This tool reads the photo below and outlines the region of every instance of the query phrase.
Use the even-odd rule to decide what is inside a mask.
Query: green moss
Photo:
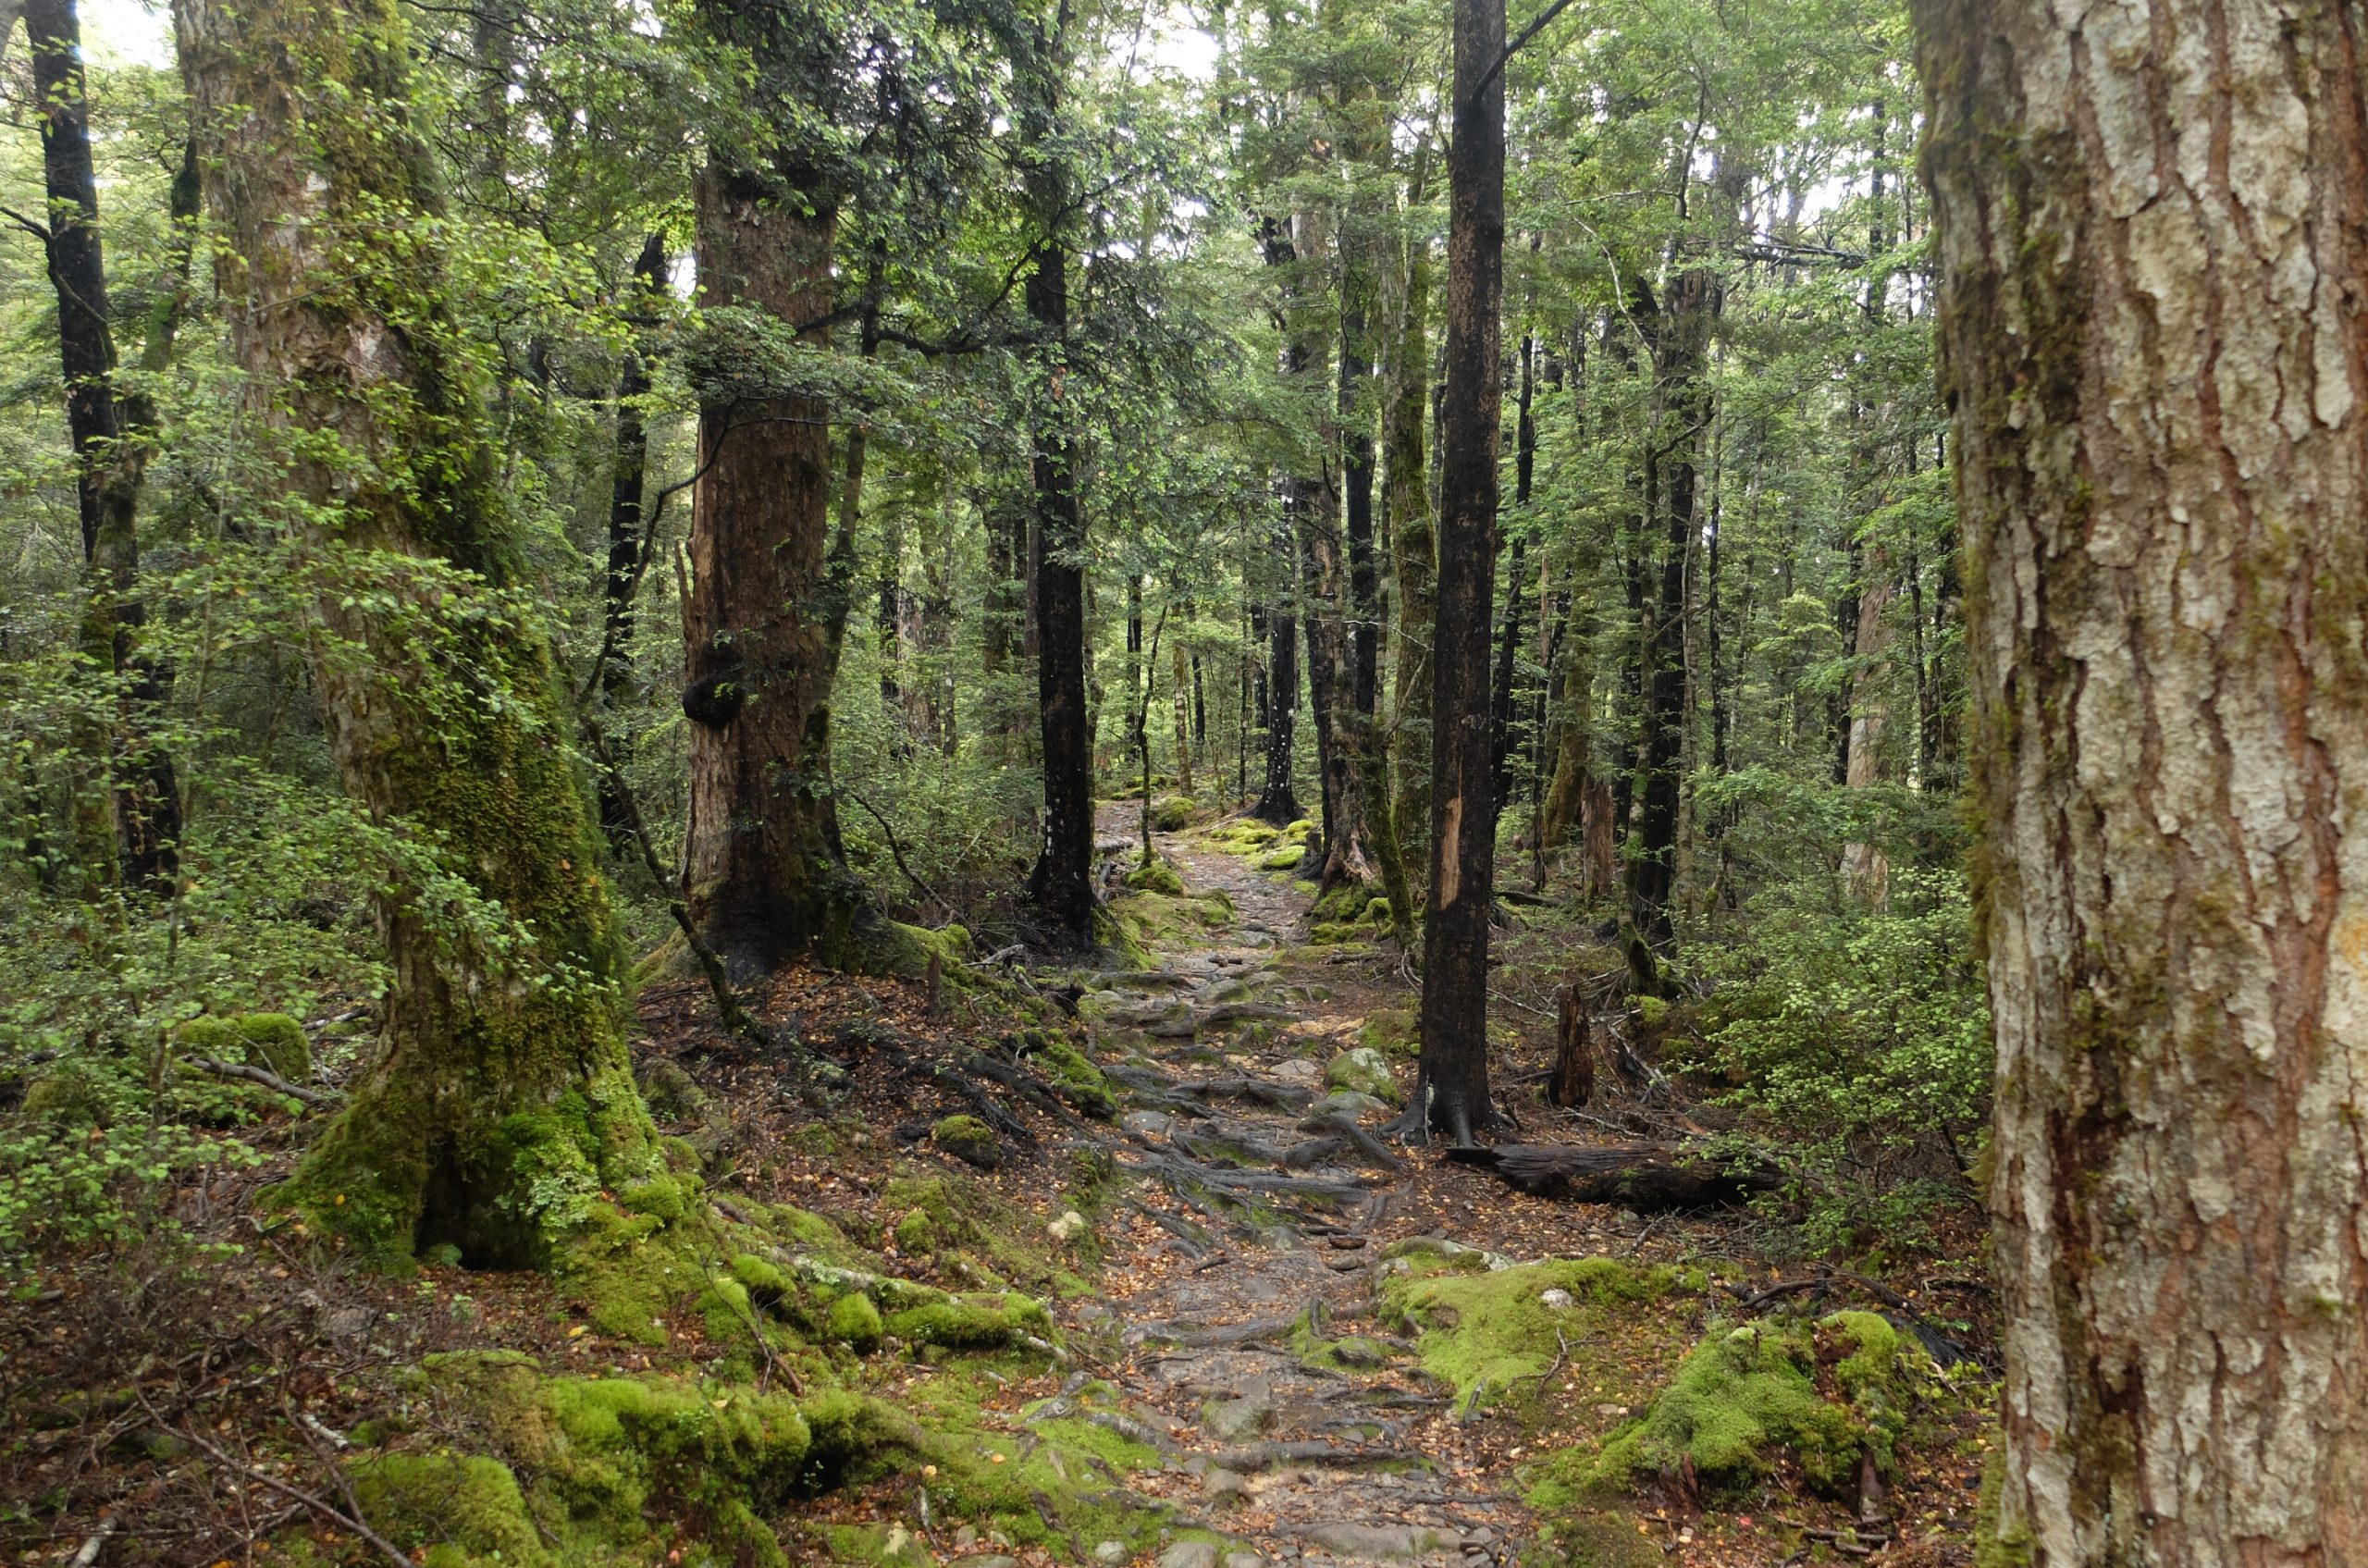
[[[1297,869],[1307,853],[1302,846],[1289,845],[1284,847],[1274,850],[1257,859],[1255,864],[1261,870],[1288,871]]]
[[[312,1047],[299,1021],[281,1013],[252,1013],[225,1016],[207,1016],[189,1020],[176,1031],[176,1040],[187,1053],[263,1068],[291,1082],[305,1083],[313,1075]]]
[[[1153,892],[1172,896],[1181,896],[1186,891],[1184,883],[1174,868],[1163,860],[1156,859],[1138,867],[1126,875],[1126,884],[1132,889]]]
[[[20,1114],[30,1120],[44,1120],[56,1126],[75,1128],[105,1125],[107,1105],[95,1076],[79,1065],[68,1064],[31,1080],[18,1107]]]
[[[1315,823],[1310,819],[1301,818],[1287,825],[1282,831],[1283,836],[1300,839],[1303,841],[1312,839],[1315,831]]]
[[[931,1128],[931,1140],[934,1145],[971,1165],[983,1168],[993,1168],[1003,1162],[1002,1140],[981,1120],[965,1114],[944,1117]]]
[[[672,1222],[657,1215],[629,1211],[618,1204],[596,1199],[553,1264],[553,1271],[565,1293],[604,1334],[656,1347],[667,1343],[666,1315],[701,1285],[707,1274],[687,1221]]]
[[[1861,1313],[1828,1318],[1819,1330],[1845,1349],[1835,1364],[1840,1398],[1821,1394],[1816,1379],[1819,1345],[1807,1328],[1763,1323],[1714,1330],[1685,1360],[1646,1417],[1616,1435],[1581,1475],[1584,1483],[1606,1488],[1622,1487],[1639,1473],[1674,1473],[1688,1460],[1705,1483],[1738,1485],[1764,1474],[1775,1451],[1790,1451],[1813,1486],[1832,1491],[1854,1481],[1862,1445],[1872,1446],[1881,1463],[1890,1454],[1880,1414],[1898,1405],[1892,1374],[1896,1337],[1868,1332]],[[1838,1371],[1842,1363],[1854,1366],[1846,1380]]]
[[[365,1454],[351,1463],[351,1479],[363,1513],[378,1532],[401,1548],[425,1549],[427,1568],[460,1568],[484,1561],[530,1566],[549,1562],[514,1473],[498,1459],[484,1455],[398,1452]]]
[[[1412,1009],[1380,1009],[1370,1014],[1359,1031],[1359,1041],[1362,1045],[1378,1052],[1386,1057],[1411,1061],[1420,1056],[1419,1020]]]
[[[1512,1392],[1523,1381],[1539,1378],[1572,1346],[1601,1328],[1608,1314],[1630,1314],[1640,1304],[1659,1300],[1677,1288],[1675,1274],[1665,1268],[1638,1271],[1608,1258],[1552,1260],[1475,1273],[1412,1273],[1392,1277],[1383,1285],[1382,1303],[1388,1317],[1417,1334],[1417,1352],[1426,1371],[1454,1387],[1460,1406],[1481,1406]],[[1572,1299],[1569,1306],[1549,1306],[1542,1299],[1548,1290],[1561,1290]]]
[[[884,1332],[883,1321],[878,1309],[869,1297],[860,1293],[843,1296],[832,1304],[827,1319],[828,1332],[832,1339],[845,1342],[860,1352],[869,1352],[879,1345]]]
[[[923,1257],[932,1254],[939,1249],[942,1240],[940,1229],[933,1216],[924,1209],[915,1209],[906,1215],[895,1226],[894,1233],[898,1251],[906,1255]]]
[[[1170,796],[1155,800],[1150,810],[1150,825],[1154,832],[1168,833],[1179,832],[1189,826],[1196,803],[1188,796]]]
[[[766,1259],[746,1252],[734,1255],[730,1265],[733,1277],[746,1290],[753,1303],[761,1307],[769,1307],[793,1294],[796,1288],[782,1270]]]
[[[1116,1101],[1103,1072],[1064,1038],[1031,1029],[1021,1037],[1020,1045],[1030,1060],[1046,1072],[1057,1094],[1077,1109],[1098,1119],[1108,1120],[1116,1115]]]
[[[1050,1316],[1042,1303],[1021,1292],[967,1294],[892,1313],[883,1321],[886,1332],[909,1342],[961,1349],[994,1349],[1025,1345],[1030,1339],[1042,1340],[1051,1333]]]

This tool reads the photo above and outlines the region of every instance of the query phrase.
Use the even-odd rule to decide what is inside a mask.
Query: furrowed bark
[[[2298,1568],[2368,1559],[2368,1147],[2358,1113],[2368,1060],[2368,562],[2360,546],[2368,503],[2368,119],[2362,103],[2362,7],[2307,0],[2175,0],[2072,10],[2027,0],[1917,0],[1936,228],[1942,378],[1955,406],[1977,795],[1986,823],[1977,870],[1998,1059],[1991,1190],[2005,1373],[1986,1562]]]

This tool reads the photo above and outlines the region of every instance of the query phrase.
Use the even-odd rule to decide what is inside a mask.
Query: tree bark
[[[1297,618],[1279,604],[1264,611],[1270,648],[1265,675],[1264,699],[1266,733],[1263,790],[1252,811],[1255,818],[1284,826],[1301,818],[1293,784],[1299,685]]]
[[[810,951],[840,958],[861,899],[844,858],[830,775],[832,669],[827,550],[833,488],[826,408],[808,397],[705,404],[698,419],[700,468],[690,537],[690,597],[684,609],[689,753],[688,907],[734,984],[745,984]],[[835,208],[813,172],[783,160],[760,167],[718,148],[695,182],[700,298],[709,305],[751,307],[786,324],[822,320],[832,311]],[[827,328],[813,328],[806,340],[826,343]]]
[[[77,798],[76,857],[103,883],[111,871],[128,887],[161,898],[174,890],[181,821],[172,757],[149,735],[166,682],[137,646],[145,617],[138,588],[137,505],[154,434],[145,410],[127,422],[114,382],[118,359],[113,336],[76,0],[27,0],[23,7],[40,124],[49,227],[44,259],[58,309],[60,354],[84,556],[92,578],[81,634],[92,661],[116,678],[115,725],[90,736],[90,754],[107,758],[110,805]],[[176,203],[188,203],[192,169],[175,182]]]
[[[1696,449],[1708,400],[1701,377],[1709,326],[1720,306],[1720,285],[1713,273],[1697,267],[1672,278],[1660,315],[1654,349],[1657,391],[1662,413],[1651,439],[1668,454],[1658,597],[1641,644],[1642,738],[1637,795],[1637,851],[1628,866],[1631,915],[1636,932],[1652,947],[1665,947],[1674,939],[1673,902],[1688,687],[1685,650],[1689,607],[1686,578],[1696,525]]]
[[[2027,0],[1917,0],[1939,269],[1942,374],[1955,413],[1978,800],[1985,815],[1982,932],[1998,1056],[1991,1185],[2005,1370],[1992,1559],[2042,1565],[2338,1564],[2368,1561],[2367,1154],[2358,1115],[2368,1036],[2368,575],[2360,543],[2368,500],[2367,153],[2357,4],[2187,0],[2072,10]]]
[[[1504,215],[1504,0],[1455,0],[1446,389],[1442,399],[1437,647],[1434,660],[1430,912],[1425,927],[1418,1089],[1412,1115],[1462,1146],[1497,1121],[1488,1089],[1486,986],[1495,845],[1489,827],[1493,794],[1488,715],[1489,623],[1498,539],[1500,309]]]
[[[631,1076],[616,1003],[625,969],[542,631],[511,591],[526,587],[518,544],[503,512],[479,388],[447,293],[438,196],[408,116],[410,39],[392,0],[179,0],[175,23],[212,206],[224,241],[216,265],[234,362],[246,374],[247,430],[272,453],[294,571],[312,580],[324,629],[314,671],[332,753],[350,793],[377,828],[413,846],[376,900],[389,970],[380,1051],[286,1193],[317,1217],[383,1256],[450,1241],[470,1262],[505,1267],[542,1261],[605,1189],[648,1179],[662,1168]],[[490,942],[424,873],[435,870],[512,922]],[[455,686],[454,670],[474,671],[502,700]],[[391,588],[357,594],[357,574]]]
[[[640,559],[648,438],[639,400],[649,392],[648,370],[641,344],[627,345],[617,383],[606,573],[603,585],[604,643],[609,651],[599,680],[603,742],[615,767],[602,772],[599,788],[600,824],[614,852],[622,857],[632,847],[632,811],[615,773],[632,756],[632,737],[621,716],[636,694],[631,645],[635,623],[634,598],[641,570]],[[665,283],[666,257],[664,235],[652,232],[636,258],[631,285],[640,296],[624,315],[637,332],[654,324],[649,313]]]
[[[1431,271],[1427,238],[1409,233],[1402,241],[1403,258],[1388,268],[1382,396],[1382,501],[1395,569],[1397,617],[1393,715],[1389,726],[1394,823],[1401,841],[1401,860],[1426,867],[1430,810],[1432,653],[1436,537],[1424,462],[1425,410],[1430,359],[1426,333]],[[1418,143],[1409,181],[1410,202],[1423,201],[1428,167],[1428,140]]]
[[[1036,523],[1032,572],[1045,801],[1042,845],[1028,887],[1029,897],[1063,934],[1079,945],[1090,942],[1095,904],[1090,880],[1093,833],[1091,734],[1087,699],[1084,523],[1076,487],[1076,452],[1071,412],[1062,397],[1068,320],[1068,254],[1062,230],[1067,204],[1067,170],[1056,154],[1041,157],[1030,168],[1029,197],[1037,233],[1025,293],[1026,310],[1047,340],[1030,464]],[[1036,58],[1029,63],[1023,131],[1032,144],[1046,144],[1058,128],[1062,40],[1040,35]]]

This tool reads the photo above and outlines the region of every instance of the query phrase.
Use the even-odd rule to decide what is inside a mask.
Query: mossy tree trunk
[[[2027,0],[1917,0],[1937,225],[1942,377],[1955,411],[1988,980],[1998,1050],[1992,1189],[2004,1352],[2004,1460],[1988,1559],[2046,1565],[2336,1564],[2368,1559],[2368,1152],[2359,1118],[2368,1051],[2368,154],[2358,4],[2212,0],[2069,8]]]
[[[654,1173],[654,1138],[630,1076],[618,1005],[623,957],[600,876],[586,794],[569,751],[546,643],[531,611],[494,472],[477,376],[451,312],[428,158],[410,121],[408,31],[392,0],[181,0],[175,9],[179,53],[201,138],[207,198],[225,241],[216,266],[234,354],[277,488],[249,502],[275,512],[290,540],[289,570],[318,584],[314,674],[332,751],[349,793],[376,825],[412,846],[376,907],[390,970],[379,1054],[300,1173],[290,1195],[382,1255],[450,1241],[475,1263],[536,1264],[601,1190]]]

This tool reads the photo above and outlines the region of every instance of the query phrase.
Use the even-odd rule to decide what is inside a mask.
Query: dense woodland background
[[[832,647],[826,779],[846,865],[880,908],[927,926],[959,920],[983,951],[1043,934],[1046,911],[1021,896],[1043,841],[1033,561],[1079,568],[1095,792],[1322,827],[1304,868],[1345,920],[1387,889],[1395,936],[1410,937],[1427,867],[1430,655],[1431,590],[1442,311],[1444,9],[1349,1],[1170,16],[1139,10],[702,6],[684,15],[572,3],[414,10],[410,112],[427,156],[459,366],[481,389],[498,492],[524,553],[502,603],[542,626],[585,771],[598,737],[628,789],[603,788],[609,875],[637,953],[674,935],[659,880],[684,867],[689,801],[684,614],[700,408],[761,393],[826,423]],[[1927,235],[1905,17],[1880,3],[1671,1],[1567,12],[1509,60],[1502,538],[1490,626],[1498,887],[1564,913],[1576,978],[1637,932],[1691,1019],[1681,1048],[1796,1172],[1818,1246],[1866,1245],[1907,1209],[1965,1201],[1984,1114],[1985,1019],[1966,924],[1959,588],[1943,424],[1931,389]],[[391,881],[440,886],[440,919],[499,926],[426,834],[366,814],[341,787],[320,711],[321,595],[401,606],[418,586],[302,541],[278,491],[286,460],[252,429],[223,315],[224,233],[199,216],[181,75],[97,60],[87,80],[96,225],[45,194],[37,51],[7,55],[5,468],[0,623],[6,1050],[84,1057],[109,1114],[89,1139],[19,1120],[0,1150],[0,1228],[17,1247],[140,1224],[133,1173],[236,1152],[115,1042],[162,1037],[199,1013],[366,1009],[388,978],[369,895]],[[692,194],[705,151],[795,132],[836,209],[818,327],[699,292]],[[119,432],[104,461],[135,469],[136,545],[85,544],[60,361],[60,234],[100,234]],[[179,822],[174,870],[108,844],[109,758],[147,757]],[[1050,416],[1069,443],[1080,542],[1047,548],[1031,494],[1031,436]],[[92,573],[142,615],[129,660],[92,641]],[[1067,315],[1050,326],[1023,286],[1048,244],[1068,253]],[[465,655],[423,678],[470,682]],[[654,855],[631,843],[628,793]],[[1214,52],[1174,42],[1196,19]]]

